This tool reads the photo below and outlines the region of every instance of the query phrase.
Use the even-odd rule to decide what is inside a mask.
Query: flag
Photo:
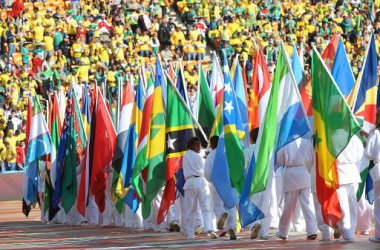
[[[258,48],[255,53],[254,58],[254,66],[252,80],[252,84],[248,104],[248,114],[249,128],[250,132],[253,128],[258,128],[261,124],[263,122],[269,98],[271,86],[270,74],[266,64],[266,60],[262,50]]]
[[[56,93],[54,93],[52,101],[50,105],[51,109],[49,113],[49,129],[51,133],[52,143],[52,151],[49,158],[49,161],[47,161],[47,169],[45,177],[45,181],[44,204],[44,210],[45,214],[49,209],[49,220],[52,220],[57,211],[53,211],[52,205],[51,205],[53,193],[54,193],[56,179],[57,165],[57,155],[59,144],[59,139],[61,132],[61,122],[60,117],[59,102],[58,97]]]
[[[182,64],[180,61],[179,65],[178,74],[177,81],[177,85],[176,83],[177,88],[183,99],[190,108],[190,101],[187,90],[187,86],[185,81],[183,71]]]
[[[175,183],[176,185],[175,175],[178,170],[182,168],[182,158],[186,151],[187,140],[193,135],[193,129],[194,127],[192,118],[189,110],[177,91],[176,91],[174,86],[168,81],[167,92],[166,123],[166,136],[167,140],[166,155],[166,183],[158,213],[157,222],[159,225],[164,220],[171,204],[173,204],[175,200]]]
[[[146,94],[145,101],[142,114],[141,128],[138,137],[138,143],[135,162],[134,167],[132,173],[132,185],[135,190],[138,197],[142,200],[144,199],[143,181],[141,173],[148,165],[148,161],[147,157],[151,122],[151,117],[153,102],[154,83],[153,82],[152,77],[149,77],[147,85],[147,89]]]
[[[125,152],[122,164],[122,168],[121,171],[124,176],[121,183],[120,178],[117,186],[116,191],[123,200],[130,208],[135,214],[139,206],[139,202],[135,194],[135,191],[133,187],[131,187],[132,181],[132,176],[134,164],[135,164],[138,138],[142,124],[142,114],[144,98],[143,94],[144,90],[143,82],[139,81],[137,88],[137,91],[135,97],[130,130],[129,130]]]
[[[196,116],[201,127],[213,128],[212,127],[215,120],[215,109],[212,100],[211,94],[208,86],[206,77],[202,67],[202,64],[199,64],[199,73],[197,100],[198,108],[197,106]]]
[[[238,204],[238,197],[237,192],[241,194],[244,184],[244,163],[245,165],[243,148],[240,142],[240,139],[244,139],[244,131],[238,106],[238,104],[229,74],[229,70],[226,57],[223,57],[224,81],[224,89],[223,102],[219,108],[223,110],[222,119],[223,128],[216,151],[216,155],[212,175],[212,181],[217,191],[227,208],[231,208]]]
[[[353,111],[356,117],[362,118],[364,122],[362,128],[365,132],[370,133],[376,126],[376,111],[377,93],[378,89],[377,84],[377,68],[378,66],[376,49],[375,38],[373,33],[372,36],[367,53],[363,69],[360,74],[359,79],[359,87]]]
[[[213,56],[213,60],[212,65],[213,65],[212,69],[210,87],[211,90],[214,103],[215,110],[218,110],[218,107],[222,99],[223,95],[223,75],[221,70],[220,67],[216,53],[214,51]]]
[[[291,60],[291,67],[294,74],[294,75],[297,85],[301,83],[301,82],[304,77],[303,71],[303,67],[302,65],[296,49],[295,45],[293,45],[293,54]]]
[[[90,112],[91,100],[89,88],[87,84],[87,82],[84,87],[84,90],[83,99],[81,112],[83,124],[87,138],[89,136],[91,124],[91,116]]]
[[[57,169],[56,173],[55,186],[51,203],[52,209],[56,212],[60,211],[59,204],[61,202],[62,194],[62,186],[64,166],[64,160],[66,153],[66,145],[68,137],[69,137],[71,116],[72,112],[71,113],[72,105],[72,99],[71,97],[74,91],[70,87],[67,98],[66,111],[65,109],[64,119],[61,131],[61,135],[59,139],[59,142],[57,158]]]
[[[26,129],[26,138],[28,138],[28,139],[25,140],[25,155],[27,152],[28,146],[28,142],[30,131],[31,124],[32,120],[33,112],[32,102],[31,98],[28,98],[27,114]],[[26,217],[28,216],[31,210],[31,205],[29,200],[27,205],[26,196],[28,185],[28,178],[26,174],[24,174],[23,177],[23,200],[22,211]]]
[[[279,89],[278,102],[278,113],[277,117],[279,126],[276,127],[277,134],[275,150],[276,154],[281,148],[300,137],[302,137],[310,131],[307,119],[302,104],[298,88],[297,81],[292,71],[291,65],[288,59],[284,45],[281,43],[282,45],[279,52],[275,74],[273,81],[279,81],[278,85]],[[276,156],[275,157],[275,170],[277,169]],[[296,50],[295,52],[292,54],[296,54]]]
[[[70,118],[67,139],[66,137],[65,144],[65,155],[63,159],[62,193],[62,206],[67,214],[75,202],[77,198],[77,175],[76,177],[77,168],[81,163],[81,162],[86,144],[86,137],[81,116],[81,114],[75,93],[73,90],[71,97],[71,102],[67,105],[71,105],[70,110]]]
[[[24,198],[26,205],[35,204],[37,200],[38,188],[38,160],[42,157],[51,153],[52,147],[51,137],[37,96],[34,97],[34,102],[30,124],[29,137],[27,138],[28,144],[25,165],[25,172],[26,182],[24,182],[25,187],[24,188]]]
[[[233,81],[234,90],[236,94],[236,95],[238,106],[242,121],[244,130],[246,134],[245,139],[246,145],[249,145],[248,118],[247,100],[246,97],[247,96],[246,91],[246,87],[243,80],[242,69],[240,65],[238,60],[238,56],[236,56],[235,61],[235,67]]]
[[[123,160],[126,153],[125,149],[127,146],[127,141],[131,128],[131,120],[134,103],[134,91],[132,87],[127,83],[124,88],[122,99],[122,103],[121,108],[119,124],[117,132],[116,143],[116,147],[112,162],[113,172],[112,196],[115,203],[117,209],[120,214],[123,210],[123,205],[122,198],[124,198],[126,194],[124,188],[120,187],[120,190],[122,197],[117,193],[117,185],[120,180],[121,186],[125,179],[125,173],[121,172]]]
[[[252,180],[253,174],[255,170],[256,165],[256,161],[253,153],[248,169],[246,176],[246,180],[244,186],[240,199],[238,212],[239,214],[241,226],[244,227],[256,221],[265,217],[264,213],[263,212],[255,203],[250,200],[250,194],[249,196]]]
[[[96,119],[95,106],[96,104],[95,101],[90,105],[88,113],[90,114],[91,120],[90,126],[88,134],[85,152],[82,162],[82,169],[81,173],[79,186],[77,198],[77,209],[80,214],[84,217],[86,216],[86,207],[89,201],[89,195],[91,179],[91,174],[92,158],[93,160],[92,154],[94,151],[94,141],[95,135]],[[93,91],[94,95],[92,97],[96,97],[98,89],[95,85],[95,90]],[[93,101],[96,98],[92,98]]]
[[[336,52],[335,58],[333,66],[331,70],[332,75],[336,82],[340,90],[345,98],[348,98],[355,84],[355,81],[353,73],[349,62],[347,56],[341,37],[339,35],[339,42],[337,47]]]
[[[359,130],[359,126],[351,111],[334,80],[328,69],[324,64],[318,52],[314,48],[312,58],[312,82],[313,108],[316,152],[316,178],[317,194],[321,207],[323,217],[326,224],[333,226],[342,218],[342,214],[336,189],[339,187],[339,181],[336,160],[339,155],[344,149],[349,142],[352,136]]]
[[[164,186],[166,180],[165,157],[166,140],[165,139],[165,120],[164,97],[162,83],[163,74],[159,57],[157,57],[156,66],[156,72],[153,96],[153,103],[151,113],[151,122],[149,136],[149,141],[147,153],[148,165],[145,196],[142,200],[142,212],[143,218],[147,218],[150,214],[151,207],[151,203],[157,194],[160,188]]]
[[[115,150],[116,144],[116,133],[109,113],[104,99],[100,91],[96,91],[95,117],[91,118],[96,121],[95,122],[93,145],[92,159],[90,159],[91,163],[91,178],[92,194],[94,195],[96,204],[97,204],[100,212],[103,213],[105,208],[105,193],[107,177],[105,172],[105,168],[111,163],[113,154]]]

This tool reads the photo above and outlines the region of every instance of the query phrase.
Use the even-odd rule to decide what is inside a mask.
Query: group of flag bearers
[[[278,227],[278,238],[287,240],[290,226],[301,209],[305,223],[307,240],[317,239],[317,228],[322,232],[321,240],[330,240],[330,228],[334,229],[334,238],[343,237],[345,243],[354,240],[357,221],[358,203],[365,189],[368,202],[374,205],[376,222],[375,235],[369,240],[380,243],[380,178],[378,162],[380,158],[380,133],[376,127],[377,79],[377,58],[374,38],[368,44],[365,62],[356,84],[340,36],[334,36],[322,56],[312,47],[311,78],[305,79],[302,61],[295,47],[291,58],[287,55],[283,42],[279,50],[274,76],[271,82],[262,49],[258,44],[255,56],[251,92],[247,93],[246,73],[236,57],[230,70],[224,55],[220,64],[215,54],[209,81],[200,64],[198,87],[195,102],[190,102],[180,65],[175,75],[164,69],[158,56],[155,68],[149,68],[149,75],[142,68],[135,90],[131,82],[118,82],[117,119],[112,122],[109,101],[101,88],[84,86],[82,97],[78,98],[72,87],[65,98],[60,92],[53,95],[47,113],[43,113],[37,97],[29,103],[27,129],[27,152],[25,174],[23,212],[28,214],[32,206],[39,200],[43,220],[56,223],[122,225],[130,227],[143,227],[163,231],[181,231],[193,240],[196,232],[204,232],[217,239],[216,230],[222,235],[229,233],[230,239],[236,239],[240,228],[251,228],[251,238],[268,239],[270,226]],[[278,215],[278,205],[283,203],[282,212]],[[206,142],[208,146],[207,154],[202,147]]]

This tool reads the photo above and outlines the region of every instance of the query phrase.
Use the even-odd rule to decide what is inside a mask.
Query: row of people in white
[[[123,215],[119,215],[114,207],[111,195],[107,195],[106,210],[103,214],[100,214],[93,198],[91,199],[87,208],[87,218],[83,218],[75,211],[71,211],[66,215],[61,211],[52,222],[61,223],[79,224],[86,220],[88,224],[114,225],[138,228],[147,228],[162,231],[173,225],[182,225],[182,231],[190,239],[194,238],[195,229],[203,225],[203,231],[210,234],[211,238],[216,238],[215,230],[219,229],[222,233],[228,231],[231,239],[236,239],[236,208],[226,210],[221,199],[212,183],[211,176],[217,142],[217,137],[211,140],[212,149],[205,161],[200,153],[201,147],[198,139],[192,139],[189,144],[189,149],[183,159],[183,169],[186,182],[184,189],[185,197],[180,197],[170,209],[166,220],[161,225],[157,225],[155,220],[161,199],[160,192],[152,203],[152,212],[149,218],[142,220],[140,209],[134,215],[127,206]],[[300,138],[283,147],[277,154],[277,164],[284,166],[282,174],[274,174],[272,183],[268,183],[266,197],[272,197],[268,201],[268,209],[265,213],[266,217],[250,226],[251,230],[251,238],[261,237],[263,239],[268,239],[270,226],[279,228],[278,237],[284,239],[288,237],[290,226],[298,210],[301,209],[304,218],[308,239],[316,239],[317,227],[322,232],[322,240],[330,240],[330,227],[324,223],[319,202],[316,193],[314,151],[311,140]],[[361,181],[358,165],[363,156],[375,162],[375,166],[371,171],[374,181],[375,205],[374,213],[375,219],[375,236],[369,239],[380,243],[380,132],[376,130],[370,134],[364,150],[363,143],[355,135],[337,159],[340,186],[337,191],[341,207],[343,219],[337,224],[345,242],[351,242],[355,236],[355,227],[360,231],[369,231],[370,224],[371,206],[363,199],[358,203],[355,198],[358,185]],[[255,144],[251,144],[245,151],[246,167],[255,151]],[[279,221],[276,217],[279,203],[276,199],[284,200],[284,204]],[[112,177],[112,173],[110,170],[106,193],[110,193]],[[43,220],[47,221],[47,215],[42,215]],[[364,218],[357,223],[357,216]],[[334,236],[339,236],[337,229]],[[277,185],[277,196],[276,193],[276,183],[282,185]],[[255,141],[255,135],[251,138]]]

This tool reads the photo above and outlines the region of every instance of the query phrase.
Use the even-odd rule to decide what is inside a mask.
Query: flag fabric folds
[[[168,81],[167,88],[167,93],[166,122],[166,141],[167,145],[166,150],[166,183],[159,210],[157,219],[157,223],[160,225],[165,218],[170,207],[174,202],[176,197],[175,192],[175,188],[176,184],[175,175],[178,170],[182,168],[182,158],[186,151],[187,140],[193,135],[193,129],[194,127],[192,118],[189,110],[177,91],[176,91],[174,86]]]
[[[216,151],[216,155],[212,175],[212,181],[217,191],[227,208],[231,208],[238,204],[238,197],[237,193],[241,194],[244,184],[244,163],[245,165],[243,149],[240,141],[245,136],[237,101],[230,77],[227,61],[224,55],[223,61],[224,83],[224,93],[223,101],[220,106],[220,110],[223,112],[221,117],[223,126],[222,130]]]
[[[106,184],[107,178],[105,169],[108,167],[112,160],[116,145],[116,133],[109,113],[104,99],[100,91],[96,91],[95,96],[96,94],[95,102],[96,100],[95,109],[95,117],[91,118],[95,121],[93,147],[91,163],[91,180],[92,194],[94,195],[96,204],[97,204],[100,212],[104,212],[105,208],[105,194]]]
[[[151,203],[160,189],[164,186],[166,178],[165,157],[166,140],[165,139],[165,112],[163,96],[167,94],[163,94],[162,81],[163,74],[159,57],[157,57],[156,66],[156,72],[153,96],[153,103],[151,113],[151,122],[149,136],[149,141],[147,153],[148,165],[146,183],[145,196],[142,200],[142,212],[143,218],[147,218],[150,214],[151,207]]]
[[[316,147],[316,182],[318,199],[321,205],[322,213],[325,223],[333,227],[341,218],[342,214],[336,190],[339,186],[338,169],[337,171],[336,159],[349,142],[352,136],[359,130],[359,126],[351,111],[328,69],[324,64],[318,52],[313,48],[312,63],[312,82],[313,108],[315,137],[314,139]]]
[[[63,160],[62,189],[62,206],[67,214],[75,202],[77,198],[77,169],[80,165],[86,145],[86,137],[84,127],[82,121],[81,114],[75,93],[73,90],[71,97],[71,99],[69,103],[70,115],[68,127],[68,132],[64,147],[65,147],[65,154]]]
[[[37,202],[38,186],[38,160],[42,157],[51,153],[52,147],[51,137],[37,96],[35,96],[33,102],[34,104],[32,109],[28,111],[32,111],[32,116],[27,115],[31,119],[30,123],[30,128],[28,131],[28,140],[26,157],[25,164],[25,169],[24,192],[23,197],[26,204],[28,206]]]
[[[270,93],[271,85],[269,70],[268,70],[265,57],[261,48],[257,48],[254,57],[254,65],[251,90],[249,96],[248,106],[248,110],[249,130],[259,127],[263,121],[268,103]]]
[[[378,90],[377,81],[377,68],[378,66],[376,49],[375,38],[373,33],[372,36],[367,53],[367,56],[365,60],[363,69],[359,77],[359,87],[353,111],[356,117],[363,119],[363,130],[368,133],[374,129],[376,125],[376,117],[377,95]]]
[[[134,103],[134,91],[132,87],[127,82],[124,87],[119,123],[116,140],[116,147],[112,162],[113,171],[113,175],[112,196],[115,203],[116,208],[120,214],[123,209],[123,204],[122,200],[125,196],[127,191],[121,187],[123,182],[125,178],[125,173],[121,172],[123,160],[123,159],[126,154],[125,150],[129,133],[131,128],[131,120]],[[119,193],[116,190],[118,181],[122,182],[121,183]]]
[[[214,106],[212,102],[212,98],[208,85],[206,77],[201,64],[199,64],[199,78],[198,85],[197,102],[198,106],[196,112],[196,116],[200,125],[206,128],[206,127],[211,129],[214,123],[215,119],[215,110]]]

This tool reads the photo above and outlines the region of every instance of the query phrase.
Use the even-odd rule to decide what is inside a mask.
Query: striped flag
[[[249,96],[248,107],[248,112],[249,130],[252,130],[254,128],[258,128],[261,124],[263,122],[269,98],[271,86],[270,77],[269,71],[266,64],[266,60],[262,50],[258,48],[255,53],[254,60],[254,67],[253,71],[251,91]]]
[[[339,180],[336,160],[339,155],[344,149],[352,137],[360,128],[350,109],[328,69],[317,51],[313,48],[312,63],[312,78],[313,112],[315,136],[316,158],[316,183],[318,199],[321,205],[322,213],[325,223],[331,226],[335,226],[338,221],[342,218],[342,214],[336,189],[339,187]],[[336,124],[340,124],[337,128]]]
[[[378,90],[377,81],[377,68],[378,66],[376,49],[375,38],[373,33],[367,51],[367,55],[364,62],[364,66],[359,76],[359,86],[353,111],[355,116],[363,120],[363,125],[362,129],[367,133],[370,133],[376,126],[376,116],[377,94]]]
[[[50,134],[37,96],[35,96],[30,125],[29,135],[27,139],[28,141],[27,151],[25,163],[25,170],[26,184],[24,181],[24,198],[26,205],[35,204],[37,200],[38,188],[38,160],[42,157],[51,153],[52,149],[52,143]]]
[[[86,145],[86,137],[83,125],[81,114],[75,93],[73,90],[71,97],[70,103],[67,105],[70,105],[70,115],[68,127],[68,134],[63,147],[65,148],[65,154],[62,162],[63,166],[62,185],[62,206],[67,214],[74,204],[77,198],[77,175],[76,177],[77,168],[81,163],[84,152]]]
[[[144,199],[144,194],[143,185],[144,181],[140,173],[148,166],[147,152],[148,148],[149,138],[151,119],[151,115],[153,103],[153,99],[154,85],[152,78],[153,77],[149,77],[147,85],[146,95],[142,115],[141,127],[140,132],[138,138],[138,143],[135,162],[132,174],[132,185],[135,190],[137,195],[141,201]]]
[[[122,200],[125,196],[127,191],[122,188],[118,191],[121,192],[122,198],[117,192],[117,184],[119,180],[122,184],[125,179],[125,172],[120,172],[123,167],[123,159],[126,153],[125,149],[127,146],[127,141],[128,137],[131,127],[131,120],[134,103],[134,91],[130,85],[127,82],[124,87],[120,116],[119,124],[117,132],[116,143],[116,147],[112,162],[113,170],[113,175],[112,196],[115,203],[117,211],[122,214],[123,208],[123,204]]]
[[[157,224],[161,224],[165,218],[170,207],[174,202],[176,197],[175,192],[176,181],[175,176],[176,172],[182,168],[182,158],[186,151],[187,140],[196,134],[193,132],[194,126],[193,121],[189,110],[184,102],[181,98],[178,91],[176,91],[174,86],[168,80],[167,95],[168,97],[166,111],[166,136],[167,140],[166,155],[166,183],[157,217]]]
[[[51,204],[55,186],[58,162],[57,161],[57,155],[59,144],[59,140],[61,133],[61,126],[62,124],[60,118],[59,102],[58,98],[57,93],[54,93],[53,99],[51,105],[51,111],[49,114],[49,130],[51,131],[52,145],[52,151],[50,155],[49,162],[47,162],[47,171],[45,179],[45,193],[44,200],[45,198],[44,207],[44,213],[50,209],[49,214],[49,220],[52,220],[57,211],[52,211],[53,209]]]
[[[223,126],[222,130],[216,151],[216,155],[212,175],[212,181],[217,191],[227,208],[232,208],[238,204],[238,193],[241,193],[244,185],[244,163],[245,165],[243,149],[240,141],[245,135],[237,101],[230,77],[228,65],[225,55],[223,58],[224,80],[224,94],[220,109],[223,112],[221,118]]]

